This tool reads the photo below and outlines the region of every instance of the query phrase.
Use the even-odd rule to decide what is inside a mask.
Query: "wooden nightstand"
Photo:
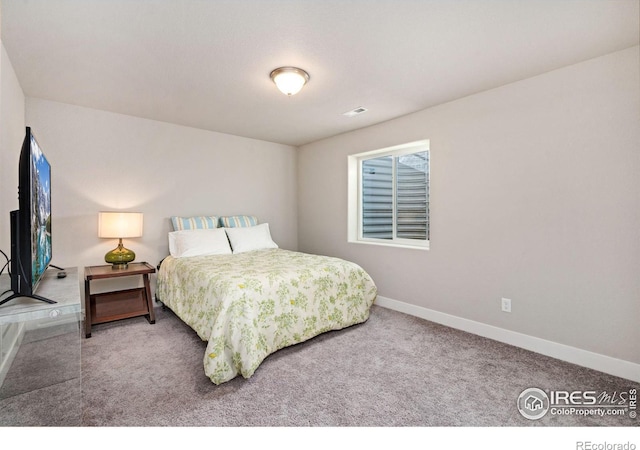
[[[112,265],[89,266],[85,267],[85,338],[91,337],[91,325],[145,315],[150,324],[156,323],[150,290],[149,274],[155,273],[156,269],[146,262],[140,263],[129,263],[127,269],[113,269]],[[143,287],[139,288],[120,290],[90,294],[90,284],[92,280],[116,278],[117,277],[143,276]]]

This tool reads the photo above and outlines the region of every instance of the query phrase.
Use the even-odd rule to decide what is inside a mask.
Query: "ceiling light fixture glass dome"
[[[293,67],[280,67],[271,72],[270,77],[276,85],[280,91],[286,95],[291,96],[299,92],[302,88],[310,79],[309,74],[305,71],[301,69]]]

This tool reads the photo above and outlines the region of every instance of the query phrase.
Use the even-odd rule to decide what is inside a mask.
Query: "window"
[[[408,247],[428,248],[429,242],[429,169],[430,165],[429,142],[425,140],[379,150],[349,156],[349,242]]]

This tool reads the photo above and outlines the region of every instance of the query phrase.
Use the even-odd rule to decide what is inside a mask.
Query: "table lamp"
[[[135,259],[135,253],[123,246],[122,238],[130,238],[141,237],[143,229],[143,214],[135,212],[99,212],[98,235],[101,238],[115,238],[119,239],[119,246],[105,255],[105,261],[113,265],[112,269],[126,269],[129,263]]]

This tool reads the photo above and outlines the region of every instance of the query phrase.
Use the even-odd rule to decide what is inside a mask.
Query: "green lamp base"
[[[105,256],[105,262],[112,264],[112,268],[118,270],[125,269],[128,267],[128,263],[133,261],[135,258],[135,253],[131,250],[124,248],[122,243],[122,239],[120,239],[119,244],[117,248],[109,252]]]

